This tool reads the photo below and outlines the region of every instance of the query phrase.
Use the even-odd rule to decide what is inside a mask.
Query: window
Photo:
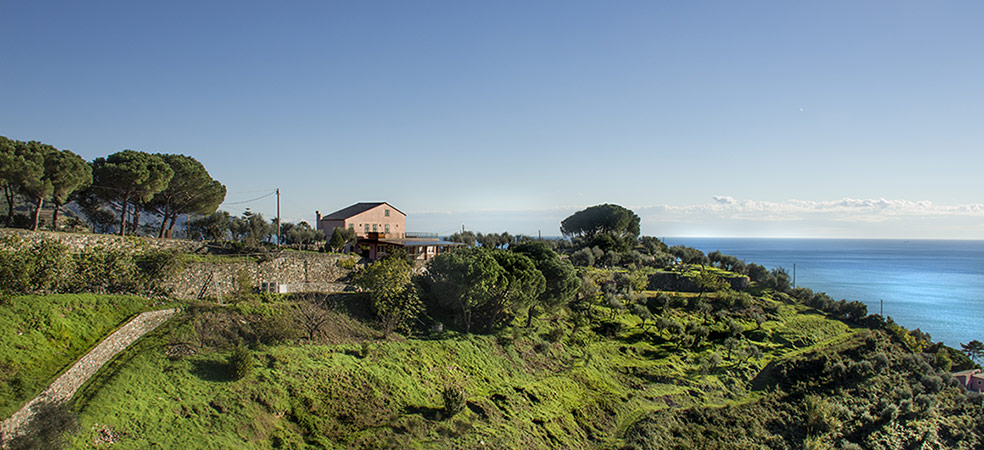
[[[372,230],[373,232],[377,232],[377,230],[378,224],[372,224]]]
[[[368,233],[369,231],[369,224],[365,224],[364,227],[365,229],[365,233]]]
[[[384,211],[384,215],[385,217],[389,217],[390,215],[390,210],[386,209]]]
[[[353,224],[349,224],[349,230],[354,232],[355,225]]]
[[[385,224],[385,233],[387,233],[387,235],[390,231],[390,226],[389,224]]]

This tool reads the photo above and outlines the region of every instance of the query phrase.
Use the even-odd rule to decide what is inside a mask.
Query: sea
[[[835,299],[859,300],[867,304],[869,313],[883,313],[904,327],[929,333],[934,341],[959,349],[961,344],[975,339],[984,341],[984,241],[948,240],[788,239],[666,237],[663,241],[668,245],[685,245],[707,252],[717,251],[771,268],[782,266],[792,275],[795,267],[795,284],[799,286],[826,293]]]

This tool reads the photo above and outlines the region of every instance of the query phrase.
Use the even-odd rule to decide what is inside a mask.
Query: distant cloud
[[[928,201],[877,198],[871,199],[844,198],[836,200],[797,200],[773,201],[743,200],[719,194],[703,204],[681,205],[626,205],[640,216],[643,234],[661,236],[816,237],[923,238],[984,239],[984,203],[956,204],[938,204]],[[407,227],[413,231],[430,231],[449,234],[464,225],[467,229],[485,232],[509,231],[514,234],[528,234],[559,235],[559,224],[564,218],[589,205],[581,205],[534,210],[408,211]]]
[[[831,236],[858,237],[895,237],[984,238],[984,203],[956,204],[936,204],[932,202],[882,198],[870,199],[847,198],[824,201],[794,199],[783,201],[738,200],[731,196],[714,196],[709,203],[681,206],[659,205],[632,208],[641,217],[644,230],[669,235],[826,237]]]
[[[666,206],[656,206],[652,208],[683,214],[714,212],[720,214],[730,214],[751,219],[775,220],[777,216],[784,216],[790,219],[798,219],[805,215],[821,214],[828,215],[841,215],[858,219],[868,215],[872,219],[884,218],[888,216],[937,216],[942,215],[977,216],[984,217],[984,203],[948,205],[939,205],[928,201],[894,200],[882,198],[874,199],[861,199],[847,198],[830,201],[792,200],[778,202],[747,200],[737,200],[729,196],[713,196],[714,203],[678,207]]]

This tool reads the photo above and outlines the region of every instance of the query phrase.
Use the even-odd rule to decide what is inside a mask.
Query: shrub
[[[235,301],[238,301],[246,300],[253,296],[254,284],[253,279],[245,269],[240,269],[234,277],[234,290],[232,295]]]
[[[274,345],[300,338],[304,335],[301,330],[294,325],[294,323],[282,314],[277,314],[268,317],[264,317],[255,323],[253,327],[260,342],[269,345]]]
[[[594,255],[591,250],[586,247],[571,254],[570,259],[571,263],[576,266],[583,267],[592,267],[595,263],[595,259]]]
[[[157,250],[135,255],[134,260],[135,265],[140,273],[142,279],[148,287],[148,292],[152,294],[162,295],[166,294],[161,287],[160,281],[176,273],[180,268],[181,261],[176,252],[171,250]]]
[[[558,342],[566,335],[566,330],[562,326],[558,325],[550,330],[547,335],[547,340],[552,343]]]
[[[445,387],[442,393],[444,404],[444,414],[446,419],[452,418],[464,409],[466,405],[466,402],[464,390],[459,387],[450,385]]]
[[[244,378],[252,372],[254,360],[253,356],[249,349],[243,345],[238,345],[233,351],[227,361],[231,377],[236,380]]]

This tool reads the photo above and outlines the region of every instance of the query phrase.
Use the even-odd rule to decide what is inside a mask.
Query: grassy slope
[[[138,312],[148,309],[150,300],[132,296],[77,294],[42,296],[19,296],[6,299],[0,306],[0,368],[0,417],[7,417],[18,409],[23,403],[36,395],[60,373],[108,334]]]
[[[556,342],[545,339],[552,325],[543,320],[537,330],[509,329],[500,336],[447,336],[443,339],[375,341],[342,345],[283,345],[253,349],[257,362],[252,376],[235,382],[224,377],[224,353],[200,354],[172,360],[164,355],[168,341],[190,325],[175,320],[141,342],[89,384],[78,399],[83,431],[74,438],[77,446],[95,440],[107,427],[122,435],[118,448],[145,448],[151,443],[176,449],[194,441],[199,448],[479,448],[590,448],[619,446],[621,432],[651,411],[697,405],[722,405],[746,402],[759,395],[749,390],[749,381],[770,361],[787,358],[835,343],[853,334],[847,326],[794,306],[763,298],[756,301],[774,312],[759,330],[753,322],[745,322],[746,342],[763,348],[763,359],[742,363],[735,358],[712,370],[702,369],[702,361],[714,351],[726,355],[714,333],[723,333],[723,324],[711,325],[712,341],[695,349],[681,349],[640,324],[638,318],[622,312],[617,318],[624,330],[607,339],[582,330],[574,333],[561,321],[565,336]],[[441,420],[442,390],[447,385],[461,386],[467,394],[468,408],[451,420]],[[680,308],[668,313],[681,322],[702,320]]]

